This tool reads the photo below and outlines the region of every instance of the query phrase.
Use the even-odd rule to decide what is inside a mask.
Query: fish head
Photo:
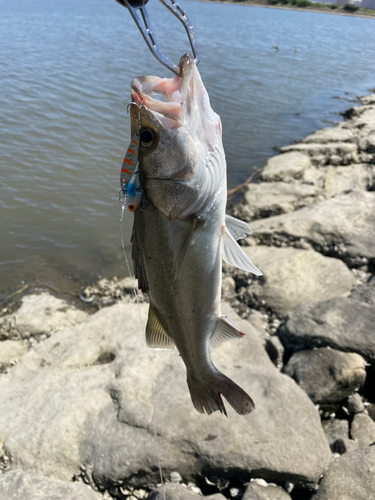
[[[183,219],[199,212],[212,197],[226,173],[225,155],[223,149],[220,117],[212,110],[207,92],[204,86],[192,56],[187,54],[180,59],[180,75],[170,79],[148,76],[135,78],[132,82],[132,100],[136,105],[131,106],[131,122],[132,134],[139,130],[140,137],[139,156],[140,183],[147,196],[161,213],[170,219]]]

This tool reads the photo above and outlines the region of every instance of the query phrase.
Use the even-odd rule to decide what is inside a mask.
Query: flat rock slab
[[[308,156],[298,152],[290,152],[288,153],[282,154],[271,157],[261,172],[260,177],[262,181],[283,181],[287,182],[296,179],[301,179],[305,170],[311,167],[311,160]]]
[[[355,138],[354,134],[349,130],[340,126],[334,126],[336,127],[324,128],[313,133],[305,137],[301,142],[304,143],[316,143],[325,144],[335,142],[354,142]]]
[[[375,446],[371,446],[346,453],[342,455],[331,463],[327,471],[323,473],[323,478],[317,495],[313,497],[316,500],[369,500],[374,497],[375,485]]]
[[[351,191],[364,191],[373,184],[374,172],[372,168],[366,165],[359,165],[341,166],[329,166],[325,172],[324,193],[328,196],[336,196]]]
[[[79,482],[66,482],[41,476],[37,476],[21,470],[13,470],[0,475],[0,499],[3,500],[100,500],[103,496],[93,491],[90,487]]]
[[[375,214],[375,192],[353,192],[320,202],[311,207],[303,208],[293,213],[274,216],[264,220],[254,221],[251,225],[253,232],[252,239],[257,238],[259,242],[268,244],[284,242],[291,244],[295,241],[303,240],[309,242],[325,253],[329,252],[343,258],[347,258],[360,263],[363,257],[370,259],[375,258]]]
[[[21,307],[14,313],[0,318],[0,340],[17,338],[27,338],[31,336],[50,335],[54,332],[81,322],[87,318],[87,313],[80,310],[69,304],[64,300],[55,297],[45,292],[38,295],[33,294],[24,296],[21,300]]]
[[[280,329],[278,333],[283,345],[293,350],[327,346],[338,349],[342,351],[355,352],[361,355],[368,361],[375,363],[375,336],[374,332],[375,318],[375,309],[373,305],[356,299],[353,293],[353,297],[333,299],[315,304],[299,306],[289,313],[286,323]]]
[[[279,182],[265,182],[257,184],[253,183],[248,186],[246,190],[243,202],[235,206],[235,215],[246,221],[251,222],[252,220],[271,216],[271,215],[287,213],[299,208],[310,205],[316,201],[316,197],[322,193],[321,189],[313,185],[297,183]]]
[[[263,277],[253,281],[247,291],[257,298],[258,302],[263,302],[280,317],[284,316],[297,305],[316,302],[334,297],[347,296],[356,282],[354,275],[343,262],[337,259],[326,257],[315,251],[290,248],[270,247],[260,245],[256,247],[243,247],[244,251],[263,273]]]
[[[275,368],[262,346],[261,337],[247,321],[241,319],[223,303],[223,311],[247,336],[242,340],[227,342],[213,352],[214,361],[218,367],[251,394],[257,406],[257,410],[247,417],[240,417],[228,408],[228,418],[216,413],[210,416],[198,414],[191,403],[187,387],[185,368],[176,350],[151,352],[147,355],[143,331],[148,305],[140,303],[140,310],[133,304],[120,303],[96,313],[80,324],[56,333],[36,346],[21,358],[18,364],[0,378],[0,435],[4,443],[4,450],[11,459],[9,468],[25,468],[34,473],[69,480],[84,467],[103,489],[115,481],[140,486],[159,482],[157,448],[165,476],[176,470],[187,479],[199,474],[232,477],[244,475],[247,481],[252,470],[270,481],[280,482],[290,479],[299,484],[314,486],[331,455],[316,409],[305,393],[288,377]],[[153,404],[157,422],[158,444],[154,441]]]
[[[289,360],[283,371],[294,379],[299,385],[309,396],[315,404],[319,404],[322,406],[338,403],[362,387],[363,387],[366,377],[366,363],[361,355],[354,353],[346,353],[330,348],[318,348],[318,349],[298,351]]]

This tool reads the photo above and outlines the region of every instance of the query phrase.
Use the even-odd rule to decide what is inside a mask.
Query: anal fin
[[[150,303],[147,326],[146,327],[146,340],[148,347],[152,348],[165,349],[172,349],[175,347],[173,341],[166,332],[159,319],[158,314],[154,306]]]
[[[229,231],[225,225],[223,233],[223,258],[225,262],[244,271],[253,273],[258,276],[262,276],[263,274],[252,262],[248,257],[243,251],[230,231]]]
[[[243,239],[247,236],[253,234],[248,224],[241,220],[226,214],[225,217],[225,222],[227,229],[233,236],[237,240]]]
[[[211,347],[216,347],[220,345],[225,341],[237,338],[242,338],[245,334],[240,330],[231,322],[227,318],[226,316],[222,315],[218,322],[216,329],[211,339]]]

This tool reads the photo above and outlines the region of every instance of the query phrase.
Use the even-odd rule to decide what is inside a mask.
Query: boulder
[[[291,152],[274,156],[269,159],[266,165],[261,172],[260,179],[264,181],[280,181],[289,182],[295,179],[301,179],[305,170],[311,167],[311,162],[309,156],[296,152]]]
[[[284,325],[279,329],[278,334],[284,346],[294,350],[328,346],[342,351],[355,352],[364,357],[367,361],[375,362],[375,337],[374,333],[375,315],[375,308],[370,304],[357,300],[353,297],[332,299],[318,303],[298,306],[290,312]]]
[[[267,245],[284,243],[291,245],[301,240],[308,242],[323,253],[328,253],[347,260],[353,265],[362,265],[364,259],[375,259],[375,233],[372,229],[375,225],[375,192],[359,192],[355,191],[350,193],[331,198],[316,204],[312,207],[306,207],[292,213],[274,216],[263,220],[255,221],[251,224],[253,234],[249,243],[253,244],[254,238],[260,242]]]
[[[304,350],[296,352],[289,360],[283,371],[295,380],[303,390],[307,393],[314,403],[323,406],[331,405],[338,403],[363,386],[366,378],[366,364],[364,359],[359,354],[353,353],[346,353],[327,347],[310,350]]]
[[[280,182],[266,182],[258,184],[252,183],[247,188],[242,202],[234,207],[234,215],[251,223],[252,220],[271,216],[271,215],[287,213],[299,208],[310,205],[316,201],[316,197],[322,193],[321,189],[313,185],[296,183]]]
[[[4,341],[0,341],[0,370],[5,369],[13,362],[14,362],[24,354],[26,353],[28,349],[26,344],[21,341],[6,340]]]
[[[5,500],[98,500],[102,499],[102,495],[94,491],[88,486],[79,482],[66,482],[32,474],[28,472],[20,470],[13,470],[0,475],[0,499]]]
[[[87,313],[83,312],[67,302],[46,292],[44,292],[38,295],[34,294],[24,296],[21,300],[21,307],[14,313],[0,318],[0,340],[27,338],[33,336],[40,336],[44,335],[48,336],[57,331],[84,321],[87,317]]]
[[[243,247],[244,251],[263,273],[263,277],[255,279],[245,293],[255,297],[257,302],[263,303],[280,317],[284,316],[297,305],[316,302],[334,297],[340,297],[348,295],[351,289],[356,283],[355,277],[343,262],[337,259],[326,257],[315,251],[291,248],[270,247],[260,245],[256,247]]]
[[[291,500],[290,495],[281,487],[274,484],[268,484],[264,481],[260,480],[260,481],[255,480],[250,482],[241,500]]]
[[[354,416],[350,429],[350,433],[352,438],[358,442],[360,446],[367,446],[375,442],[375,423],[370,416],[364,413],[359,413]]]
[[[326,472],[324,472],[317,495],[313,497],[313,500],[370,500],[373,496],[375,489],[375,446],[362,448],[343,454],[331,463]]]
[[[166,483],[152,491],[148,497],[148,500],[198,500],[203,497],[189,489],[183,484],[170,483]],[[219,493],[205,496],[205,500],[226,500],[225,496]]]
[[[185,367],[176,350],[148,352],[143,335],[143,328],[148,305],[119,303],[93,314],[82,323],[58,332],[33,347],[0,381],[0,435],[4,442],[4,450],[11,459],[9,469],[21,468],[58,479],[69,480],[82,471],[102,489],[115,484],[128,484],[137,487],[149,486],[159,481],[158,463],[160,459],[163,475],[178,470],[182,477],[189,479],[201,474],[207,477],[219,474],[229,478],[243,476],[247,481],[252,473],[261,473],[265,479],[280,482],[290,480],[300,485],[312,487],[330,460],[331,453],[321,426],[318,412],[305,393],[288,377],[280,373],[268,357],[259,335],[248,321],[242,320],[223,303],[223,311],[246,335],[242,340],[227,342],[212,352],[214,363],[253,397],[258,409],[244,418],[228,408],[228,419],[217,413],[210,416],[198,414],[192,405],[186,382]],[[157,421],[151,421],[153,413]]]

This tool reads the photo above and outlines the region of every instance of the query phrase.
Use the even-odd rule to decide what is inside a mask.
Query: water
[[[74,288],[78,284],[105,276],[126,274],[119,234],[119,216],[121,209],[118,199],[120,166],[129,140],[129,119],[126,112],[131,78],[143,74],[171,75],[151,55],[127,12],[113,0],[43,0],[11,2],[0,0],[0,206],[1,228],[0,263],[0,297],[26,283],[39,279],[58,288]],[[289,143],[334,120],[356,94],[366,94],[375,84],[375,20],[362,18],[233,5],[181,1],[195,25],[201,56],[200,70],[215,109],[222,117],[230,188],[238,185],[273,153],[273,146]],[[161,44],[175,62],[189,47],[183,28],[156,0],[149,1],[149,11]],[[128,213],[124,223],[125,242],[130,240],[132,215]],[[279,47],[279,52],[272,48],[273,43]]]

